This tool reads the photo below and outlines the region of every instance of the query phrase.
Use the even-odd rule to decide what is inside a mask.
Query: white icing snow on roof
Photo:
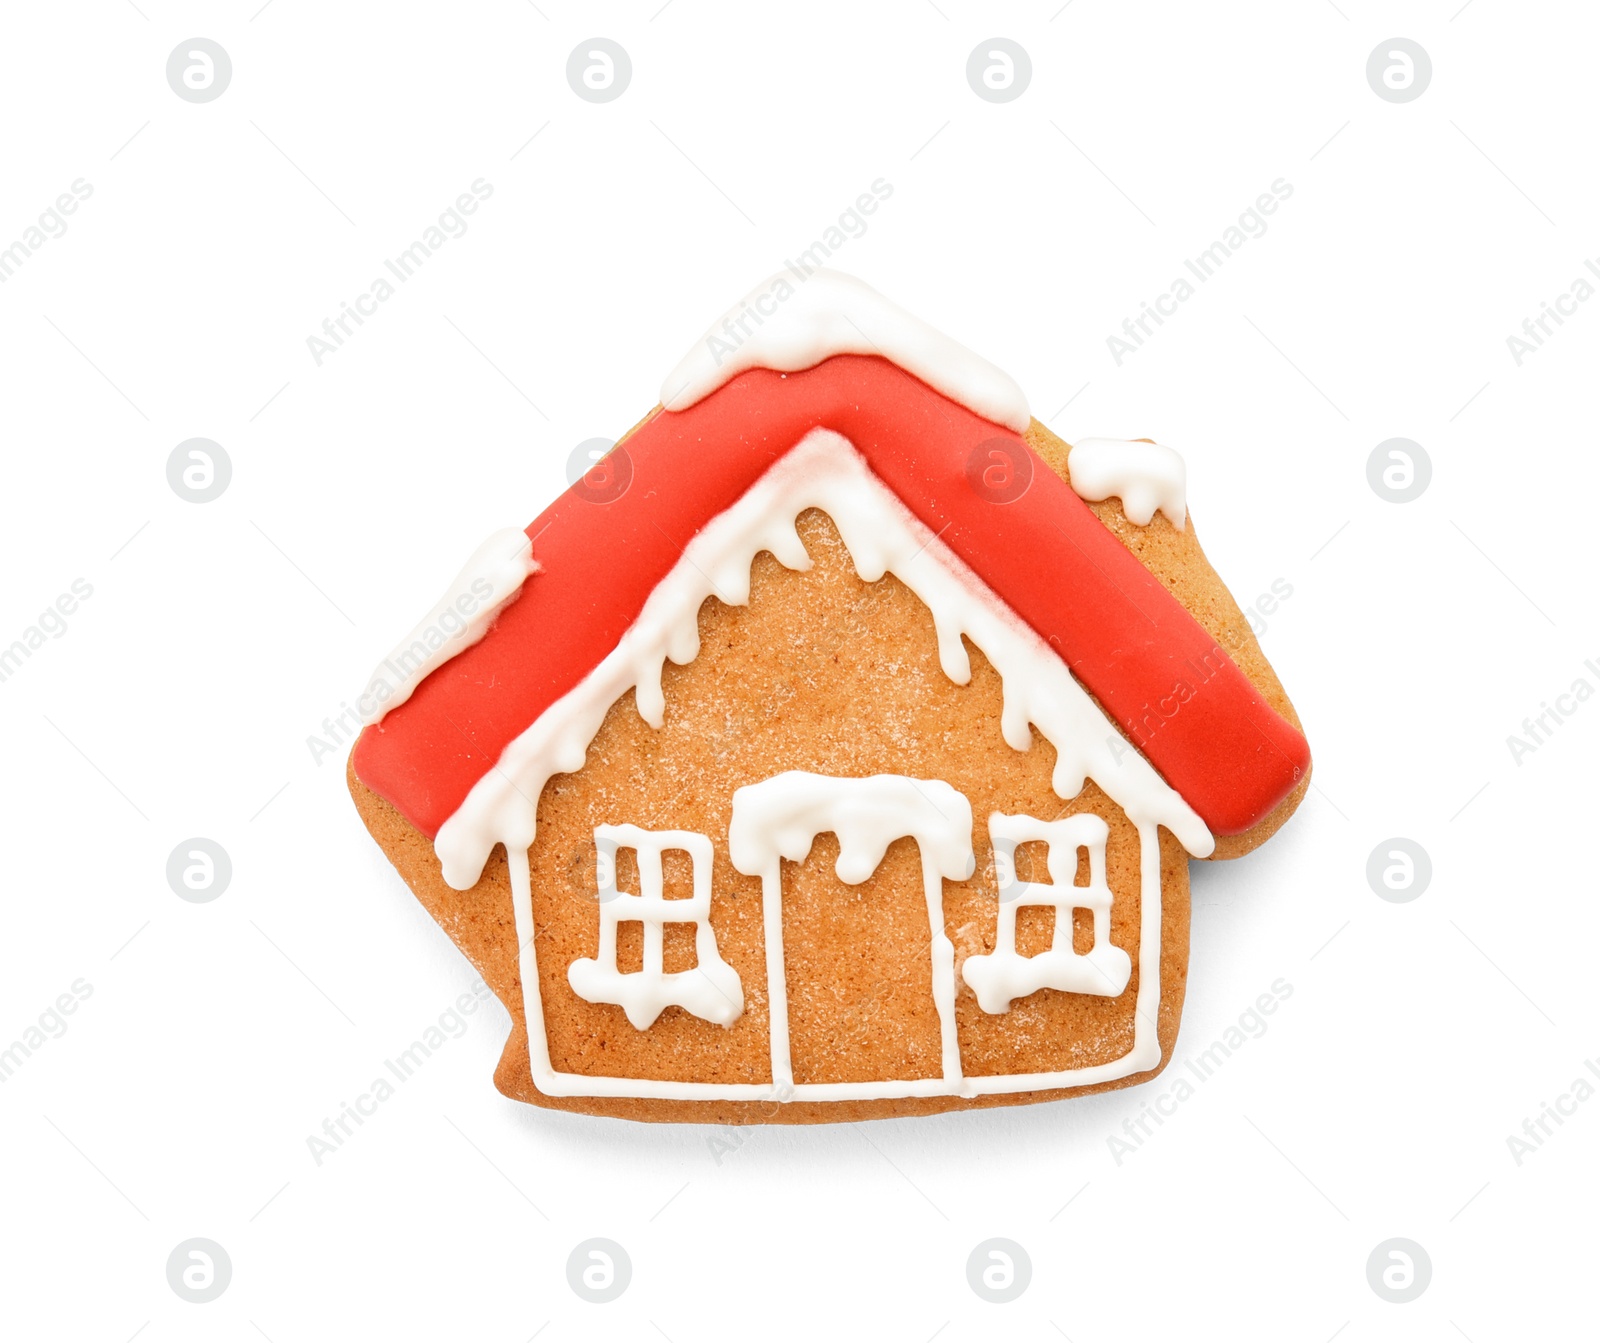
[[[521,529],[509,528],[495,532],[476,550],[439,600],[375,669],[357,705],[365,725],[380,722],[387,713],[405,702],[428,675],[484,637],[498,614],[519,592],[525,580],[540,568],[531,553],[531,541]]]
[[[665,379],[660,400],[669,412],[688,408],[752,367],[790,373],[808,369],[838,354],[880,355],[977,414],[1021,434],[1032,419],[1024,392],[1008,374],[896,305],[860,280],[838,271],[819,269],[806,276],[795,270],[780,271],[750,293],[713,325]]]
[[[1115,496],[1120,498],[1125,516],[1141,527],[1150,524],[1157,510],[1162,511],[1179,531],[1184,530],[1186,518],[1186,467],[1183,458],[1172,448],[1151,442],[1102,438],[1083,438],[1073,443],[1068,460],[1072,488],[1081,498],[1096,502]]]

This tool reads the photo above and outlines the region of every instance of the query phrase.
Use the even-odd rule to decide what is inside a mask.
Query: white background
[[[5,142],[0,247],[81,176],[94,194],[0,289],[5,469],[0,646],[81,577],[94,594],[0,689],[8,866],[0,963],[0,1045],[20,1036],[78,978],[93,995],[1,1085],[0,1331],[10,1338],[173,1339],[981,1338],[1514,1339],[1591,1330],[1598,1096],[1517,1166],[1506,1143],[1596,1057],[1593,699],[1519,766],[1505,739],[1600,657],[1593,598],[1598,303],[1586,306],[1518,367],[1505,341],[1600,255],[1593,159],[1595,18],[1586,6],[1298,0],[1251,4],[706,3],[329,5],[104,0],[8,8],[0,64]],[[1280,578],[1293,588],[1263,638],[1309,729],[1318,784],[1288,829],[1247,861],[1196,869],[1190,989],[1174,1068],[1152,1085],[1069,1103],[861,1126],[721,1132],[556,1115],[504,1100],[490,1082],[508,1019],[491,1005],[319,1168],[305,1143],[474,978],[364,833],[345,794],[341,752],[317,765],[306,745],[487,532],[529,520],[561,488],[574,444],[620,433],[652,404],[660,379],[717,311],[806,246],[880,176],[894,194],[835,261],[1011,371],[1061,435],[1154,436],[1186,453],[1193,514],[1213,561],[1246,605]],[[320,368],[305,341],[480,176],[494,193],[458,236]],[[1279,177],[1294,193],[1258,236],[1120,368],[1105,341]],[[1118,1165],[1109,1140],[1279,977],[1294,993],[1250,1043]],[[633,83],[611,104],[582,102],[564,79],[568,52],[598,33],[628,49]],[[1003,34],[1028,49],[1033,83],[1014,103],[980,101],[963,73],[974,45]],[[167,53],[195,34],[223,44],[235,70],[222,98],[191,105],[166,85]],[[221,843],[235,872],[221,899],[189,905],[167,887],[167,854],[191,835]],[[1367,86],[1367,54],[1396,34],[1422,43],[1435,70],[1422,98],[1394,106]],[[567,1287],[567,1255],[592,1235],[624,1245],[634,1276],[619,1301],[593,1306]],[[225,446],[234,479],[215,503],[185,503],[166,484],[167,455],[194,435]],[[168,1252],[195,1235],[225,1246],[234,1277],[218,1301],[190,1305],[167,1286]],[[1368,454],[1394,435],[1425,446],[1434,479],[1416,503],[1386,503],[1366,483]],[[1432,855],[1432,885],[1411,904],[1381,902],[1365,879],[1369,853],[1399,835]],[[1369,1252],[1398,1235],[1426,1248],[1434,1278],[1418,1301],[1391,1305],[1367,1285]],[[967,1255],[994,1235],[1026,1248],[1032,1285],[1003,1307],[968,1288]]]

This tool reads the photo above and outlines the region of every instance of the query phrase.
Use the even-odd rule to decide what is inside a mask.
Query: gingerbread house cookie
[[[1186,512],[1183,460],[1156,443],[1093,439],[1068,447],[1034,418],[1012,378],[849,277],[822,271],[779,275],[727,314],[668,376],[657,408],[525,530],[491,536],[436,608],[381,665],[362,699],[368,722],[351,754],[350,787],[365,823],[413,890],[503,1001],[514,1024],[495,1078],[505,1095],[542,1105],[631,1118],[732,1123],[849,1120],[1058,1098],[1148,1080],[1172,1055],[1187,974],[1189,859],[1238,856],[1273,834],[1309,784],[1310,756],[1294,711],[1238,608],[1203,556]]]

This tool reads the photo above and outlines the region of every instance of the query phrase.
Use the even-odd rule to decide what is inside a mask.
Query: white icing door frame
[[[956,1030],[954,948],[943,927],[943,879],[966,880],[974,871],[971,804],[947,783],[890,775],[842,778],[792,771],[738,790],[734,795],[729,850],[735,868],[762,881],[773,1086],[794,1099],[834,1100],[880,1093],[882,1086],[928,1088],[894,1094],[949,1094],[961,1090],[962,1073]],[[791,1059],[786,977],[782,938],[781,860],[804,861],[819,833],[834,832],[841,846],[835,872],[848,885],[865,882],[881,863],[891,842],[907,836],[918,843],[929,923],[932,988],[940,1025],[942,1077],[912,1081],[795,1084]]]

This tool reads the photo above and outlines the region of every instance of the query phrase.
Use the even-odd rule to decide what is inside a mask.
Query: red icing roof
[[[632,485],[612,502],[594,502],[574,486],[526,528],[541,567],[484,638],[427,677],[408,701],[362,732],[355,749],[355,773],[431,838],[514,739],[609,654],[698,530],[732,504],[813,427],[832,429],[850,440],[888,487],[1054,649],[1147,758],[1218,836],[1249,830],[1291,791],[1310,763],[1303,736],[1267,704],[1216,642],[1016,434],[983,419],[882,358],[842,355],[801,373],[745,372],[684,412],[659,412],[626,441]],[[972,486],[967,475],[973,450],[996,440],[1033,461],[1033,479],[1021,497],[999,504]]]

